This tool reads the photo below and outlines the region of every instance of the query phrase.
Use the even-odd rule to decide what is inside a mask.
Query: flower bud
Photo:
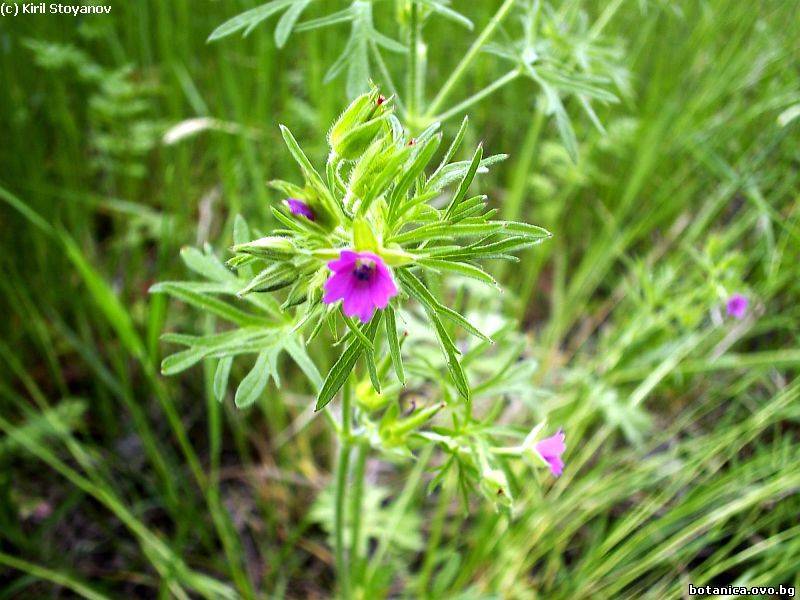
[[[289,200],[300,202],[308,207],[313,219],[308,214],[300,213],[324,228],[331,229],[337,224],[337,218],[329,203],[334,201],[324,197],[327,191],[320,192],[312,183],[307,180],[303,188],[299,186],[286,181],[276,179],[268,182],[269,186],[281,192],[284,197]],[[299,214],[289,206],[288,207],[291,213],[295,215]]]
[[[250,254],[255,256],[279,260],[289,258],[295,254],[295,249],[290,240],[284,237],[274,236],[268,236],[245,243],[236,245],[232,247],[232,252]]]
[[[342,114],[332,127],[328,135],[328,142],[333,152],[340,157],[349,160],[354,160],[364,153],[376,135],[385,129],[386,120],[392,113],[388,100],[379,94],[378,89],[374,89],[357,97]]]
[[[373,412],[382,408],[388,403],[389,399],[386,395],[375,390],[369,380],[361,381],[356,387],[355,394],[356,405],[365,412]]]

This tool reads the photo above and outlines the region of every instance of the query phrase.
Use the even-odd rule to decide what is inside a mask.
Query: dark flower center
[[[358,259],[355,268],[353,272],[356,278],[361,281],[368,281],[371,277],[375,269],[375,265],[372,261],[368,260]]]

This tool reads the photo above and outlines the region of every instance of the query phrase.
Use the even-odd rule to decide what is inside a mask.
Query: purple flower
[[[551,472],[556,476],[561,476],[564,465],[561,455],[565,450],[565,435],[562,429],[559,429],[557,433],[550,437],[540,441],[535,445],[535,449],[538,453],[549,465]]]
[[[743,319],[746,313],[749,302],[748,298],[738,293],[730,297],[727,302],[727,311],[728,315],[740,320]]]
[[[380,257],[370,252],[358,252],[351,250],[342,250],[338,259],[329,262],[328,267],[334,272],[324,285],[325,292],[323,302],[330,304],[342,298],[344,314],[350,317],[358,316],[362,322],[369,322],[377,308],[383,309],[388,305],[389,299],[397,294],[397,288],[392,278],[391,273]]]
[[[315,215],[309,205],[299,199],[289,198],[286,201],[287,206],[292,214],[305,217],[312,221],[315,221]]]

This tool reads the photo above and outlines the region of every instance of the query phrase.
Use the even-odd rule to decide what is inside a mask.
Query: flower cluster
[[[534,245],[551,236],[547,231],[533,225],[492,219],[495,211],[487,208],[487,196],[468,194],[475,177],[504,156],[484,157],[480,145],[469,160],[453,161],[464,137],[466,119],[432,174],[424,172],[438,151],[442,138],[437,122],[412,138],[394,115],[392,102],[374,89],[356,98],[333,125],[328,135],[330,153],[324,171],[317,171],[287,128],[281,128],[286,143],[304,178],[302,186],[278,179],[270,184],[284,195],[284,202],[271,210],[281,226],[266,237],[234,245],[231,268],[258,268],[240,295],[284,290],[283,309],[296,308],[297,330],[309,326],[312,336],[337,312],[347,328],[345,353],[329,374],[319,393],[318,410],[332,399],[359,358],[365,357],[370,373],[375,373],[373,353],[380,322],[385,319],[385,331],[396,373],[402,381],[403,372],[397,339],[395,308],[407,297],[420,303],[436,333],[450,373],[461,396],[468,400],[470,388],[458,358],[459,352],[445,323],[452,324],[479,338],[489,339],[460,314],[432,294],[425,278],[447,272],[477,280],[496,289],[496,282],[478,263],[484,259],[515,259],[512,253]],[[376,391],[381,384],[373,377]]]
[[[489,301],[499,309],[497,282],[480,264],[487,259],[517,260],[513,254],[537,244],[551,236],[545,229],[524,223],[495,219],[486,195],[469,193],[476,177],[505,156],[484,156],[481,145],[465,160],[456,160],[468,124],[464,121],[446,150],[439,150],[443,137],[436,122],[412,137],[395,116],[391,100],[374,89],[354,99],[327,134],[330,151],[323,169],[316,169],[288,129],[281,126],[282,136],[302,175],[301,183],[273,179],[270,183],[281,195],[270,211],[277,225],[267,235],[255,236],[241,217],[235,221],[233,255],[224,265],[210,250],[185,249],[181,258],[208,282],[163,282],[153,287],[232,323],[234,328],[203,336],[165,334],[164,340],[187,347],[162,361],[164,374],[177,373],[205,359],[217,360],[213,392],[222,400],[235,356],[255,353],[255,364],[238,385],[234,399],[238,407],[249,407],[261,396],[270,378],[278,382],[278,354],[287,353],[317,389],[316,411],[324,409],[348,381],[342,402],[357,408],[344,410],[342,420],[349,424],[348,443],[368,444],[390,459],[408,457],[423,444],[436,444],[449,458],[441,464],[439,481],[451,467],[463,475],[462,489],[477,489],[502,509],[510,508],[512,496],[502,455],[525,459],[559,476],[563,468],[564,433],[540,440],[535,429],[520,446],[498,447],[497,432],[473,416],[474,400],[492,402],[530,389],[530,371],[517,343],[507,344],[505,337],[513,328],[482,319],[463,302],[452,302],[453,290],[470,288],[469,297],[482,295],[482,315]],[[305,346],[324,330],[330,330],[341,352],[327,374],[319,374]],[[410,323],[419,323],[425,339],[412,341],[413,353],[403,349]]]

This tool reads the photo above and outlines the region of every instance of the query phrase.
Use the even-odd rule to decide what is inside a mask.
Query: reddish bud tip
[[[377,106],[380,106],[386,102],[386,98],[382,95],[379,95],[376,102]]]

